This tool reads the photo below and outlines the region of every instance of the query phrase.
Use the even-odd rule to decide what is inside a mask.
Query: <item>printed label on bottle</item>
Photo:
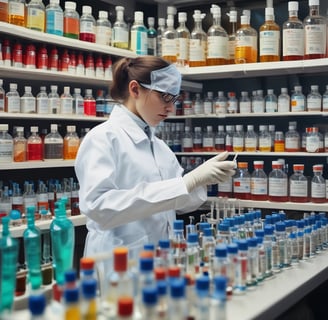
[[[44,11],[40,9],[36,8],[29,8],[28,11],[27,16],[28,14],[27,21],[27,28],[36,29],[42,31],[40,30],[44,30],[44,21],[45,23],[44,15]]]
[[[219,183],[218,186],[218,191],[221,192],[232,192],[232,179],[231,177],[225,182]]]
[[[256,137],[246,137],[245,140],[245,150],[248,151],[256,151],[257,144],[257,140]]]
[[[208,36],[207,45],[208,43],[208,49],[207,58],[210,59],[228,59],[228,39],[227,37],[217,36]]]
[[[263,178],[251,178],[251,194],[256,195],[267,195],[267,179]]]
[[[281,178],[269,178],[269,196],[278,196],[276,197],[283,196],[287,196],[287,179]]]
[[[285,112],[289,112],[290,110],[290,103],[289,99],[284,98],[280,98],[279,100],[278,98],[278,112],[282,112],[281,113]]]
[[[37,112],[40,114],[47,114],[49,112],[48,99],[49,98],[37,98]]]
[[[306,139],[306,151],[309,152],[318,152],[320,145],[320,140],[319,136],[311,135],[313,136],[307,136]]]
[[[327,26],[324,24],[317,24],[313,25],[306,25],[304,29],[305,33],[305,53],[306,55],[311,54],[325,54],[326,52],[326,32]]]
[[[321,98],[317,97],[319,98],[313,97],[311,97],[307,99],[307,110],[310,111],[321,111]]]
[[[259,150],[262,151],[270,151],[271,149],[271,137],[267,136],[269,137],[260,137],[259,140]]]
[[[72,98],[61,98],[61,113],[64,114],[72,114],[73,111]]]
[[[63,35],[63,13],[59,11],[53,10],[48,10],[46,16],[46,25],[47,33],[55,34],[59,35]]]
[[[162,56],[177,56],[177,39],[169,39],[163,38],[162,41]]]
[[[256,113],[264,113],[265,107],[264,101],[253,101],[253,112]]]
[[[209,101],[205,101],[204,104],[204,113],[207,114],[212,114],[212,103]]]
[[[0,162],[11,162],[13,158],[13,141],[8,139],[9,140],[2,140],[1,138],[0,143]]]
[[[206,41],[203,41],[199,39],[190,39],[190,51],[189,49],[190,55],[190,61],[206,61],[206,54],[205,50],[206,46]]]
[[[35,107],[36,107],[35,102],[35,98],[33,97],[22,97],[21,100],[21,112],[24,113],[34,113],[36,112]]]
[[[277,103],[273,101],[266,101],[265,104],[265,108],[266,112],[277,112]]]
[[[240,113],[251,113],[251,102],[249,101],[240,101],[239,105],[240,109]]]
[[[235,137],[234,135],[232,142],[233,140],[233,146],[234,148],[237,147],[243,148],[244,146],[244,138],[242,137]]]
[[[188,61],[189,59],[189,39],[187,38],[178,38],[177,43],[178,43],[178,47],[177,52],[178,52],[177,57],[178,60],[184,61]]]
[[[234,190],[235,193],[250,193],[250,178],[234,178],[233,182]]]
[[[96,43],[99,44],[106,45],[110,45],[111,37],[111,28],[110,28],[106,26],[97,26],[96,29]]]
[[[326,184],[324,183],[319,183],[311,182],[311,197],[314,198],[325,198],[326,196]]]
[[[48,103],[49,101],[49,113],[54,114],[58,114],[60,110],[60,99],[58,98],[49,98]]]
[[[214,142],[213,138],[207,137],[209,138],[205,137],[203,139],[203,148],[214,148]]]
[[[283,56],[299,56],[303,57],[304,53],[304,30],[302,29],[284,29],[283,32]]]
[[[142,55],[147,55],[147,32],[143,31],[133,30],[135,31],[131,31],[131,40],[130,44],[131,46],[131,50],[137,54]]]
[[[93,22],[91,21],[80,21],[80,33],[84,33],[95,34],[95,27]]]
[[[291,101],[291,111],[305,111],[305,99],[302,97],[294,97]]]
[[[323,96],[322,103],[322,107],[323,111],[326,111],[327,113],[328,109],[328,96]]]
[[[8,108],[7,108],[9,113],[19,113],[20,111],[20,98],[18,97],[7,97],[7,104]]]
[[[297,137],[290,137],[286,136],[285,141],[285,146],[286,152],[288,149],[295,150],[299,149],[299,138]]]
[[[129,34],[127,30],[123,28],[119,27],[115,27],[113,28],[112,41],[113,45],[119,43],[124,43],[128,44],[129,36]]]
[[[14,15],[23,17],[24,15],[25,7],[25,3],[21,3],[10,1],[9,4],[8,11],[9,15],[15,16]]]
[[[306,197],[308,196],[308,192],[307,188],[308,186],[308,182],[306,181],[304,181],[290,180],[290,196],[295,197]]]
[[[260,35],[260,42],[259,40],[260,46],[260,56],[271,55],[279,56],[280,40],[280,32],[275,30],[267,30],[265,31],[261,31],[259,37]]]

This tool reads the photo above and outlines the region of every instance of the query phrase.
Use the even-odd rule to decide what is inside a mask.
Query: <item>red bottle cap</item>
[[[180,277],[180,268],[177,266],[170,266],[168,270],[168,276],[172,278],[172,277],[175,278]]]
[[[128,261],[128,248],[124,247],[118,247],[113,250],[114,258],[114,270],[118,272],[122,272],[127,271]]]
[[[86,270],[90,270],[94,269],[95,260],[92,258],[86,257],[84,257],[80,259],[80,269]]]
[[[133,298],[129,296],[120,296],[118,300],[118,315],[121,316],[131,316],[133,313]]]

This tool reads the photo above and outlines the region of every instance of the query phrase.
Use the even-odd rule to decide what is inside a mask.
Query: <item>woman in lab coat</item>
[[[107,251],[110,252],[115,244],[122,244],[129,247],[131,251],[138,252],[146,242],[157,244],[159,239],[168,239],[177,212],[182,213],[196,210],[207,198],[207,185],[224,181],[234,174],[234,161],[225,161],[227,153],[221,154],[205,162],[197,168],[183,176],[183,170],[175,155],[165,143],[154,135],[155,127],[174,110],[174,102],[179,98],[181,76],[176,67],[157,57],[149,56],[141,56],[133,59],[125,58],[117,61],[113,66],[113,80],[111,90],[112,97],[121,103],[115,106],[108,120],[92,129],[85,137],[79,149],[75,165],[76,174],[80,185],[79,200],[81,213],[87,216],[88,233],[85,246],[85,256]]]

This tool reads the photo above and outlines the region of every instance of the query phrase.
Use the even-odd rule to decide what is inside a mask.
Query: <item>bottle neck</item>
[[[294,11],[289,11],[289,18],[297,18],[298,16],[298,11],[292,10]]]
[[[309,10],[310,16],[318,16],[319,14],[319,6],[317,5],[313,5],[309,7]]]
[[[220,26],[221,24],[221,18],[219,16],[215,16],[214,18],[213,16],[213,25]]]

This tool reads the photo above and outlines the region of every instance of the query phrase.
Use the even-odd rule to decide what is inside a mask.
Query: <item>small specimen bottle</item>
[[[80,17],[77,11],[76,10],[76,2],[70,1],[65,1],[65,9],[63,19],[63,36],[66,37],[75,39],[79,39],[80,25]]]
[[[308,201],[308,180],[304,175],[303,173],[304,169],[304,164],[294,164],[293,167],[293,174],[290,176],[289,181],[289,191],[290,201],[293,202],[299,202],[303,203]]]
[[[276,161],[272,161],[272,170],[269,174],[268,178],[269,182],[268,187],[269,200],[271,201],[282,202],[287,202],[288,200],[288,179],[286,174],[282,169],[283,165],[280,162]]]

